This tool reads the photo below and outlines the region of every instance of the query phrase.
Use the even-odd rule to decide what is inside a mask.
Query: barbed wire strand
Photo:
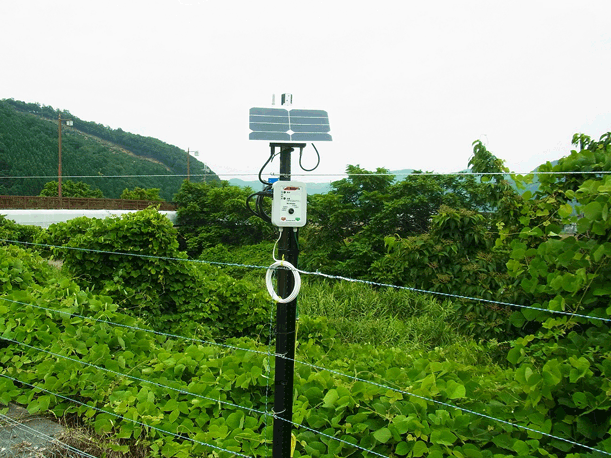
[[[62,358],[74,362],[118,376],[127,378],[156,386],[160,388],[171,390],[186,395],[191,396],[221,404],[255,413],[262,415],[271,415],[263,411],[236,404],[230,402],[201,395],[177,388],[175,388],[152,381],[115,371],[111,369],[105,368],[77,359],[62,355],[9,338],[8,337],[0,336],[0,340],[4,340],[19,345],[24,346],[33,350],[45,353],[52,356]]]
[[[409,396],[412,396],[425,401],[437,404],[494,421],[539,434],[598,452],[600,452],[611,456],[611,454],[579,443],[531,428],[517,424],[468,409],[419,395],[394,387],[347,374],[307,362],[287,357],[276,353],[275,355],[296,363],[310,367],[317,370],[331,373],[343,377]],[[301,425],[278,417],[274,414],[253,410],[257,413],[269,416],[275,419],[279,419],[303,428],[310,429],[304,425]],[[7,340],[30,347],[37,350],[67,359],[72,360],[71,358],[56,354],[9,339],[0,336],[0,339]],[[117,373],[111,370],[92,365],[78,360],[73,360],[105,371],[132,378],[134,377],[123,374]],[[134,379],[157,385],[162,387],[166,386],[136,378]],[[173,389],[184,394],[197,395],[179,390]],[[324,435],[326,434],[315,430],[310,431]],[[359,447],[357,445],[344,441],[351,446]],[[340,441],[342,440],[331,436],[327,437]],[[228,403],[235,407],[244,408],[243,406],[239,406]],[[264,352],[257,352],[266,356],[268,354]],[[206,398],[206,399],[218,402],[216,399]],[[376,453],[369,450],[367,452]]]
[[[20,380],[1,373],[0,376],[16,382],[44,392],[49,394],[97,411],[101,413],[108,414],[117,418],[129,421],[144,427],[152,429],[162,433],[170,435],[179,439],[190,441],[197,444],[246,458],[254,458],[254,457],[225,449],[221,447],[194,439],[190,437],[173,433],[154,426],[150,425],[128,418],[124,417],[113,412],[107,411],[102,409],[68,397],[50,391],[43,388]]]
[[[559,314],[572,317],[576,317],[601,321],[606,322],[611,322],[611,319],[607,318],[554,310],[537,307],[487,299],[453,294],[402,286],[365,280],[353,279],[348,277],[338,276],[316,272],[310,272],[298,270],[300,274],[320,276],[326,278],[364,284],[381,287],[386,287],[420,293],[440,296],[450,298],[468,300],[486,303],[493,305],[516,307],[554,314]]]
[[[550,437],[599,452],[611,455],[611,454],[565,439],[546,433],[483,414],[446,403],[427,398],[395,388],[344,374],[337,371],[297,360],[293,360],[298,363],[304,364],[316,369],[330,372],[340,376],[347,377],[363,382],[408,395],[417,397],[427,401],[432,402],[486,418],[506,424]],[[326,278],[369,284],[369,285],[389,287],[408,290],[423,293],[437,294],[442,296],[486,302],[501,305],[515,306],[529,308],[541,311],[555,313],[560,313],[564,315],[576,316],[588,319],[597,319],[605,321],[611,321],[611,320],[602,318],[576,314],[539,308],[477,298],[472,298],[465,296],[454,295],[447,293],[434,292],[412,288],[362,280],[353,279],[346,277],[329,275],[318,272],[299,271],[304,274],[324,276]],[[128,253],[107,252],[110,254],[120,254],[153,257],[153,256]],[[172,258],[183,261],[187,260],[183,258]],[[269,415],[265,412],[259,411],[260,414]],[[253,266],[251,267],[262,268],[261,266]],[[129,376],[124,374],[116,373],[119,375]],[[85,249],[81,249],[85,251],[92,251]],[[243,406],[233,406],[243,408]],[[108,369],[101,368],[103,371]],[[142,379],[140,380],[149,383],[150,383]],[[75,248],[73,247],[64,247],[67,248]],[[218,400],[210,399],[214,401]]]
[[[440,405],[474,415],[521,429],[546,436],[550,438],[566,442],[570,444],[588,449],[592,451],[599,452],[611,456],[611,453],[604,451],[564,438],[547,433],[525,426],[514,423],[465,408],[419,395],[403,390],[360,378],[355,376],[347,375],[335,370],[321,367],[316,365],[295,360],[296,363],[304,364],[308,366],[316,369],[325,371],[347,378],[357,381],[369,384],[385,389],[417,398],[422,400]]]
[[[382,457],[386,457],[385,456],[351,443],[344,440],[296,423],[283,419],[272,413],[272,414],[258,410],[220,400],[199,395],[146,380],[133,376],[121,373],[85,362],[80,360],[61,355],[5,337],[0,336],[0,339],[30,348],[34,350],[46,353],[53,356],[63,358],[75,362],[83,364],[87,366],[117,375],[122,376],[143,382],[152,384],[161,388],[165,388],[176,391],[183,394],[197,397],[253,412],[269,417],[286,422],[332,439],[349,445]]]
[[[208,341],[196,338],[187,337],[139,327],[96,318],[95,317],[82,315],[71,312],[41,306],[30,303],[21,302],[6,298],[0,297],[3,301],[35,308],[47,311],[66,315],[70,317],[75,317],[100,323],[107,324],[133,330],[145,332],[161,336],[180,339],[203,344],[217,346],[232,350],[250,352],[266,356],[268,353],[263,351],[241,347],[231,345],[212,341]]]
[[[22,430],[26,434],[44,439],[51,443],[51,446],[61,447],[70,452],[88,458],[96,458],[96,457],[78,449],[55,438],[35,429],[8,416],[0,413],[0,419],[8,423],[15,428]]]
[[[313,272],[296,269],[300,274],[304,275],[317,276],[329,279],[340,280],[355,283],[366,284],[371,286],[384,287],[450,298],[480,302],[498,306],[523,308],[551,314],[557,314],[567,316],[601,321],[606,322],[611,322],[611,319],[607,318],[549,309],[488,299],[459,295],[404,286],[400,286],[391,284],[351,278],[317,272]],[[147,255],[136,253],[107,251],[76,247],[58,246],[28,242],[17,241],[8,239],[0,239],[0,242],[37,246],[52,248],[64,249],[102,254],[130,256],[148,259],[153,259],[164,260],[236,267],[259,269],[268,269],[268,266],[262,266],[234,263],[229,263],[181,258]]]

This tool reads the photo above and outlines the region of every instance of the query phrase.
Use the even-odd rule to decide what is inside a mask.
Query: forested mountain
[[[160,196],[170,202],[186,177],[173,175],[187,175],[187,152],[154,138],[141,136],[88,121],[84,121],[67,111],[61,111],[62,118],[73,120],[73,127],[62,126],[62,177],[76,176],[169,175],[168,177],[82,178],[72,178],[73,181],[82,181],[102,191],[105,197],[119,198],[124,188],[160,188]],[[0,195],[38,195],[47,181],[57,181],[58,165],[58,110],[36,103],[27,103],[10,99],[0,100],[0,178]],[[208,181],[220,179],[204,164],[191,157],[190,164],[190,175],[212,174],[207,177]],[[46,178],[20,178],[33,176]],[[200,176],[193,181],[203,181]]]

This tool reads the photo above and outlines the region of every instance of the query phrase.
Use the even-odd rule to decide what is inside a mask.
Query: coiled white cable
[[[268,267],[266,274],[266,283],[268,291],[273,300],[278,303],[287,303],[293,301],[297,296],[300,290],[301,284],[301,278],[298,270],[290,263],[286,261],[280,260]],[[275,291],[272,282],[272,273],[279,267],[286,267],[292,271],[294,278],[294,286],[290,295],[285,298],[280,298]]]

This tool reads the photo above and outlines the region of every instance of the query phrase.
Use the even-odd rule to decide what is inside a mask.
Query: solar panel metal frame
[[[249,127],[251,131],[249,135],[249,140],[264,140],[280,142],[311,141],[332,141],[328,117],[328,113],[324,110],[317,110],[299,109],[252,107],[249,113]]]

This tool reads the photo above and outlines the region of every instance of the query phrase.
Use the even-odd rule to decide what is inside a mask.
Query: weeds
[[[378,347],[397,347],[407,351],[430,351],[441,347],[466,360],[465,363],[473,364],[482,360],[491,361],[485,354],[491,350],[475,342],[472,337],[458,329],[454,304],[449,301],[441,302],[421,294],[403,290],[379,289],[366,285],[343,282],[315,281],[306,281],[298,300],[299,314],[314,317],[325,317],[328,321],[328,325],[336,331],[335,337],[345,343],[368,344]],[[463,352],[466,347],[471,348],[470,352]]]

